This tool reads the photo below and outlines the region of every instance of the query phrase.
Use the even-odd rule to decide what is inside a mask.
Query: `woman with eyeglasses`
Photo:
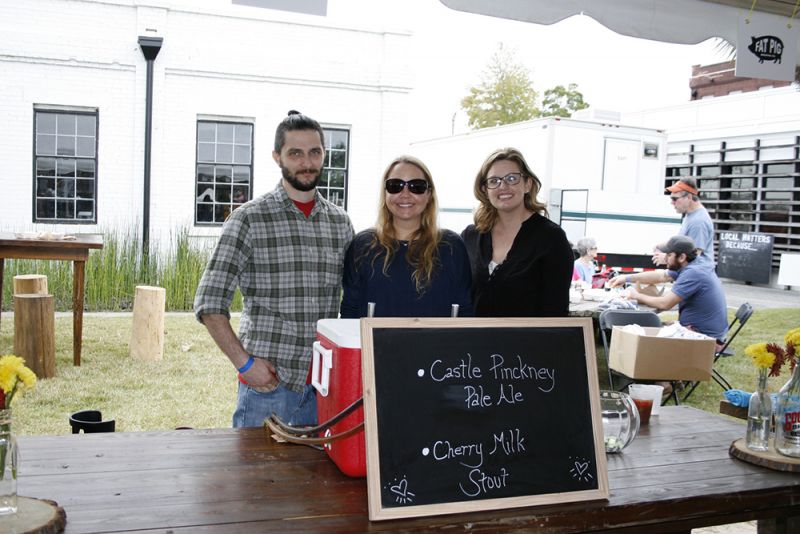
[[[573,270],[573,253],[565,234],[560,227],[548,219],[545,205],[536,199],[541,184],[519,151],[513,148],[495,150],[483,163],[474,182],[474,194],[480,203],[474,215],[475,224],[469,226],[461,233],[470,257],[473,282],[472,296],[476,316],[493,317],[544,317],[567,316],[569,309],[569,292]]]
[[[440,230],[437,225],[437,198],[431,174],[423,162],[411,156],[400,156],[392,161],[384,172],[376,227],[357,234],[346,251],[343,278],[343,298],[340,309],[342,318],[358,318],[368,316],[368,302],[375,302],[374,317],[446,317],[451,315],[452,305],[457,303],[459,316],[473,315],[470,297],[471,280],[469,260],[463,242],[457,234],[448,230]]]

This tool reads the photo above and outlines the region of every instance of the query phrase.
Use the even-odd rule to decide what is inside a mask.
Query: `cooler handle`
[[[315,341],[312,346],[312,365],[311,382],[313,386],[325,398],[328,394],[330,370],[332,366],[332,359],[333,351],[324,347],[319,341]]]

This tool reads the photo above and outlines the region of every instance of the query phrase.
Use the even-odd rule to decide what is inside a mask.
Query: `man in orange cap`
[[[666,189],[670,194],[670,198],[676,212],[683,215],[683,219],[679,234],[691,237],[699,251],[698,263],[713,268],[715,264],[713,244],[714,232],[713,223],[706,209],[699,200],[699,192],[696,180],[692,177],[684,177]],[[666,255],[663,248],[663,243],[655,247],[652,260],[655,265],[662,265],[666,263]]]

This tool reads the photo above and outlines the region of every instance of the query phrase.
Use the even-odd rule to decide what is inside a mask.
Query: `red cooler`
[[[317,322],[317,341],[313,345],[312,374],[312,383],[317,391],[318,420],[320,424],[334,417],[362,396],[360,319],[324,319]],[[353,477],[366,477],[365,436],[362,428],[360,432],[325,445],[328,455],[345,475]],[[342,433],[363,422],[363,406],[359,408],[325,431],[325,436]]]

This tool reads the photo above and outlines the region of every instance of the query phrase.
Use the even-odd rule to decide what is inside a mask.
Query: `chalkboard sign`
[[[483,319],[475,318],[361,319],[369,507],[371,520],[527,506],[608,498],[608,487],[592,326],[590,318],[550,319]]]
[[[756,283],[769,283],[772,266],[772,255],[774,236],[767,234],[731,232],[721,232],[719,236],[719,249],[717,271],[717,276]]]

